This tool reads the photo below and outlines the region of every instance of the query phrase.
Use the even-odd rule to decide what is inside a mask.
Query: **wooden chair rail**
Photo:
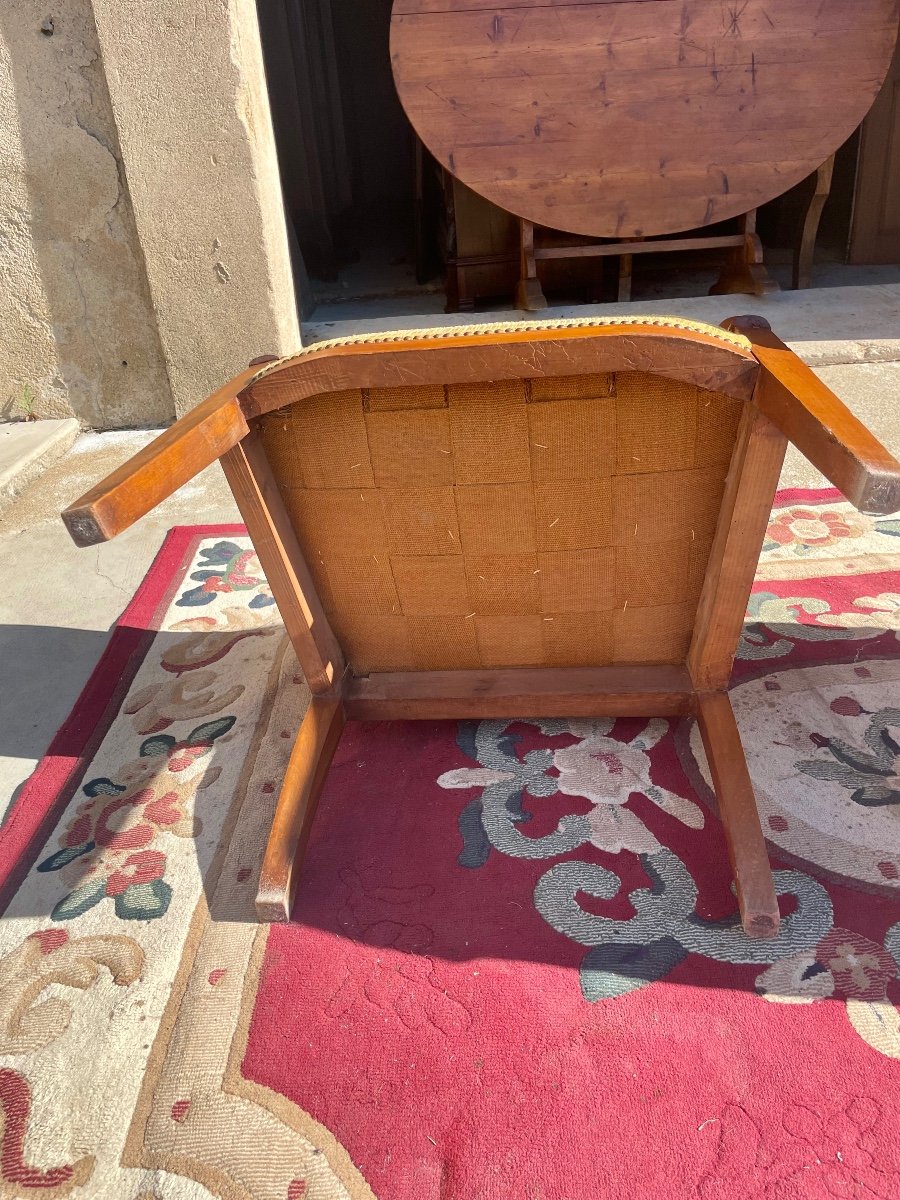
[[[761,370],[754,399],[757,406],[805,456],[822,473],[862,512],[874,515],[890,513],[900,508],[900,464],[807,365],[773,333],[768,323],[761,317],[737,317],[723,323],[725,327],[743,333],[751,339]]]
[[[696,715],[713,778],[744,929],[753,939],[777,936],[780,918],[771,870],[738,728],[727,691],[696,692],[684,667],[638,666],[596,669],[465,671],[345,677],[329,696],[314,696],[298,734],[280,795],[262,867],[256,909],[259,920],[283,922],[290,919],[300,863],[324,781],[347,719],[440,719],[561,716],[661,716]]]
[[[742,400],[751,399],[760,368],[751,350],[741,344],[726,342],[701,330],[643,323],[639,321],[599,326],[517,322],[499,331],[430,337],[428,331],[386,338],[384,342],[366,341],[315,348],[272,366],[242,392],[241,405],[247,420],[322,392],[429,384],[439,378],[444,385],[600,372],[638,371],[686,382]]]
[[[249,430],[237,396],[259,369],[252,368],[240,374],[179,420],[135,456],[68,507],[61,515],[73,540],[79,547],[97,544],[112,538],[146,514],[238,443]]]
[[[693,685],[685,666],[638,665],[589,668],[525,668],[472,671],[398,672],[348,678],[344,694],[347,716],[354,719],[445,719],[521,717],[677,716],[692,712]]]

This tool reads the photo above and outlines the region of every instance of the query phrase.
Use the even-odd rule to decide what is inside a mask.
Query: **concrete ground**
[[[12,799],[68,713],[107,643],[111,627],[138,587],[169,528],[179,524],[211,524],[240,520],[218,464],[212,467],[112,543],[80,551],[70,541],[58,515],[62,508],[148,442],[152,432],[83,434],[70,451],[27,488],[0,518],[0,554],[7,582],[0,595],[0,814]],[[732,296],[678,302],[677,311],[686,316],[716,320],[738,311],[768,311],[773,325],[814,365],[821,378],[867,423],[893,453],[900,458],[900,287],[875,287],[789,294],[764,300]],[[826,483],[794,450],[789,451],[781,486],[816,487]],[[333,336],[352,331],[344,327],[314,330],[318,336]],[[634,312],[658,309],[660,305],[627,306]]]
[[[65,454],[76,440],[80,431],[78,420],[70,418],[59,420],[22,420],[0,424],[0,511],[12,504],[16,497],[57,458]]]
[[[0,517],[0,556],[8,583],[0,598],[0,817],[66,717],[104,649],[112,627],[149,568],[169,528],[181,524],[213,524],[241,520],[218,463],[114,541],[95,548],[75,548],[58,515],[65,506],[151,440],[153,432],[82,434],[70,452],[47,470]]]

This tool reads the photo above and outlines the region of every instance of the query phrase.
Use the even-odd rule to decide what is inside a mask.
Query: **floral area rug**
[[[771,521],[731,693],[748,751],[785,917],[778,940],[750,943],[737,926],[724,844],[700,742],[691,723],[657,720],[351,724],[344,736],[321,802],[290,927],[259,927],[252,918],[257,871],[281,777],[308,695],[243,529],[230,527],[173,530],[73,713],[23,792],[0,836],[5,913],[0,940],[0,1196],[180,1200],[212,1196],[258,1200],[535,1200],[898,1197],[900,1166],[900,520],[860,518],[834,493],[782,493]]]

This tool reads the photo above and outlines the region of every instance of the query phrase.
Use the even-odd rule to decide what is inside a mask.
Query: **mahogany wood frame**
[[[750,349],[697,330],[628,323],[598,327],[541,327],[448,336],[397,338],[330,346],[274,366],[258,379],[256,366],[242,373],[62,513],[74,542],[89,546],[113,537],[217,458],[221,461],[313,696],[297,735],[261,868],[256,912],[261,920],[289,920],[298,869],[330,763],[347,719],[602,716],[694,716],[698,722],[715,786],[745,931],[752,937],[772,937],[780,924],[777,899],[749,774],[727,688],[737,643],[788,439],[862,511],[879,514],[900,509],[900,465],[812,372],[773,333],[763,318],[745,317],[724,324],[750,338]],[[309,395],[355,388],[574,374],[599,371],[647,371],[722,392],[745,402],[689,651],[684,664],[383,673],[353,676],[319,600],[256,429],[257,417]]]

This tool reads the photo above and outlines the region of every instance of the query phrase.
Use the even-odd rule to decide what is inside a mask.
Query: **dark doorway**
[[[305,268],[304,307],[342,300],[415,294],[422,290],[423,256],[416,265],[417,148],[415,135],[396,94],[390,65],[389,34],[392,0],[261,0],[258,7],[268,84],[286,207],[301,275]],[[429,290],[443,289],[439,278]]]
[[[268,85],[302,317],[322,321],[434,314],[444,309],[445,267],[467,258],[477,265],[473,305],[482,310],[511,308],[518,274],[518,236],[513,219],[441,172],[418,141],[395,92],[390,55],[391,0],[257,0]],[[871,117],[838,153],[831,193],[820,223],[813,287],[865,282],[845,266],[853,228],[853,261],[889,261],[896,246],[896,207],[886,201],[898,176],[894,114],[898,92],[895,71]],[[704,295],[719,274],[723,254],[706,252],[643,256],[634,263],[633,299],[648,300]],[[769,274],[783,287],[791,287],[793,258],[814,184],[813,178],[759,210],[759,223]],[[589,259],[556,277],[547,269],[544,284],[551,305],[616,299],[616,285]],[[878,234],[876,252],[865,240]],[[614,276],[618,262],[607,260]]]

